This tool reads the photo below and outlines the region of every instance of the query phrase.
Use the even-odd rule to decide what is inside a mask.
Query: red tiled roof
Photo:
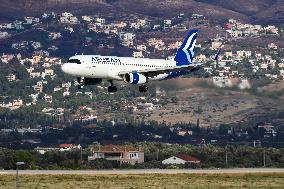
[[[59,147],[62,148],[69,148],[73,146],[73,144],[60,144]]]
[[[192,162],[200,162],[200,160],[195,157],[184,154],[179,154],[175,157],[177,157],[185,161]]]

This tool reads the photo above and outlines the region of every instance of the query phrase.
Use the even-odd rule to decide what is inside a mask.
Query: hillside
[[[249,0],[251,1],[243,0],[196,0],[196,1],[222,7],[226,9],[230,10],[249,16],[252,22],[264,24],[270,24],[283,25],[284,17],[284,12],[283,10],[284,6],[284,2],[280,0]]]
[[[190,15],[193,13],[203,14],[210,18],[223,18],[228,16],[244,20],[248,18],[244,15],[240,14],[231,10],[228,10],[221,7],[191,0],[169,0],[165,1],[149,0],[120,0],[118,1],[111,1],[113,6],[122,8],[126,10],[130,10],[142,14],[159,17],[171,17],[176,15],[181,12],[186,13],[184,14]],[[134,3],[137,6],[133,6]]]
[[[100,0],[82,0],[78,1],[74,0],[24,0],[26,1],[18,0],[2,0],[0,4],[1,11],[0,14],[0,21],[9,21],[26,16],[36,16],[41,14],[45,11],[71,11],[75,13],[83,13],[87,14],[91,12],[92,13],[99,11],[103,11],[111,9],[107,4]]]
[[[270,8],[260,12],[255,16],[258,18],[257,22],[262,22],[266,24],[268,24],[272,23],[278,25],[282,25],[283,27],[284,19],[284,2],[279,0],[277,1],[275,1],[275,2]]]
[[[78,1],[74,0],[27,0],[23,1],[19,0],[2,0],[0,6],[1,10],[0,15],[0,21],[9,20],[21,17],[24,15],[37,15],[45,11],[72,11],[81,14],[104,12],[121,11],[137,13],[151,16],[168,18],[174,16],[178,13],[182,12],[188,15],[194,13],[203,14],[213,20],[223,20],[227,18],[233,18],[245,21],[249,21],[262,24],[272,24],[283,25],[284,15],[284,2],[280,0],[252,0],[248,1],[244,0],[167,0],[163,1],[153,0],[82,0]]]
[[[252,15],[257,14],[268,9],[274,4],[278,1],[272,0],[248,0],[250,1],[244,0],[196,0],[197,2],[201,2],[214,5],[217,6],[223,7],[223,8],[247,15]]]

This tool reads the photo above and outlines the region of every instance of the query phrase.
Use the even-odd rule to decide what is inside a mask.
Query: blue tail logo
[[[214,56],[214,60],[217,61],[219,60],[219,56],[221,51],[221,48],[219,48],[217,52]]]
[[[194,55],[194,47],[196,43],[197,38],[198,30],[191,30],[188,34],[188,35],[182,45],[177,52],[177,53],[174,60],[176,61],[176,65],[179,66],[192,64],[192,62]]]

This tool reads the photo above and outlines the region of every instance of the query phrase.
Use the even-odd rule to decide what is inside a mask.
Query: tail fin
[[[221,51],[221,48],[219,48],[217,52],[214,56],[214,60],[217,61],[218,61],[219,55]]]
[[[174,60],[176,61],[177,66],[187,65],[192,64],[192,62],[194,55],[194,47],[196,43],[198,30],[191,30],[188,34],[185,40],[182,45],[177,52],[177,53]]]

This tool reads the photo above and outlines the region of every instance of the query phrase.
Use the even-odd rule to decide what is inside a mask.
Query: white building
[[[62,14],[60,18],[60,22],[64,24],[77,24],[78,22],[78,18],[72,15],[74,14],[71,13],[66,12],[62,13]]]
[[[80,150],[82,148],[80,144],[77,145],[73,144],[60,144],[59,147],[60,148],[59,151],[67,151],[76,150]]]
[[[142,51],[134,51],[132,56],[135,58],[143,58],[144,57]]]
[[[57,151],[60,149],[58,148],[50,148],[52,147],[48,148],[40,147],[36,147],[34,150],[41,154],[42,155],[43,155],[47,152],[53,151]]]
[[[251,51],[239,50],[241,51],[237,51],[237,54],[238,58],[249,57],[253,56],[252,55],[252,52]]]
[[[190,156],[183,154],[178,154],[180,155],[169,157],[171,158],[166,159],[162,161],[162,164],[167,165],[181,165],[187,163],[193,163],[197,164],[200,163],[200,159],[199,161],[196,157]]]
[[[213,41],[211,45],[211,48],[215,50],[219,49],[222,45],[222,42],[218,41]]]
[[[52,103],[52,95],[45,94],[44,96],[44,100],[49,103]]]
[[[139,51],[144,51],[144,53],[147,49],[147,46],[142,44],[141,45],[137,45],[136,49]]]
[[[87,21],[85,22],[89,22],[93,21],[93,18],[90,16],[82,16],[82,20]]]
[[[278,28],[274,27],[276,26],[271,25],[266,27],[263,29],[267,32],[271,32],[273,34],[278,34]]]
[[[164,30],[171,28],[172,22],[170,19],[166,19],[168,20],[164,20]]]
[[[5,108],[9,108],[7,109],[13,110],[17,109],[24,105],[23,102],[23,100],[21,99],[15,99],[17,100],[12,100],[14,101],[6,103],[4,102],[0,103],[0,107]]]
[[[14,55],[10,54],[3,54],[0,59],[2,59],[0,60],[4,63],[9,63],[14,57]]]
[[[40,19],[39,21],[39,18],[31,17],[26,17],[23,19],[27,22],[24,24],[28,24],[39,23]]]
[[[143,19],[139,19],[134,22],[130,23],[130,28],[139,29],[143,27],[147,24],[147,20]]]
[[[12,74],[8,74],[6,77],[9,82],[15,81],[16,79],[16,75]]]
[[[49,39],[52,39],[53,40],[61,38],[61,33],[59,32],[50,32],[49,35]]]
[[[95,19],[95,24],[98,26],[103,26],[106,22],[107,21],[103,18],[99,18],[101,17]]]
[[[42,46],[40,42],[33,41],[29,42],[31,43],[31,45],[34,49],[38,49],[42,47],[40,46]]]
[[[119,35],[120,39],[122,40],[122,44],[123,46],[127,46],[128,47],[133,46],[133,42],[135,38],[135,34],[133,33],[127,33],[121,32]]]
[[[0,39],[3,38],[5,38],[9,36],[8,32],[0,32]]]
[[[54,70],[52,69],[45,69],[43,73],[42,74],[42,78],[45,78],[47,76],[53,76],[54,74]]]

